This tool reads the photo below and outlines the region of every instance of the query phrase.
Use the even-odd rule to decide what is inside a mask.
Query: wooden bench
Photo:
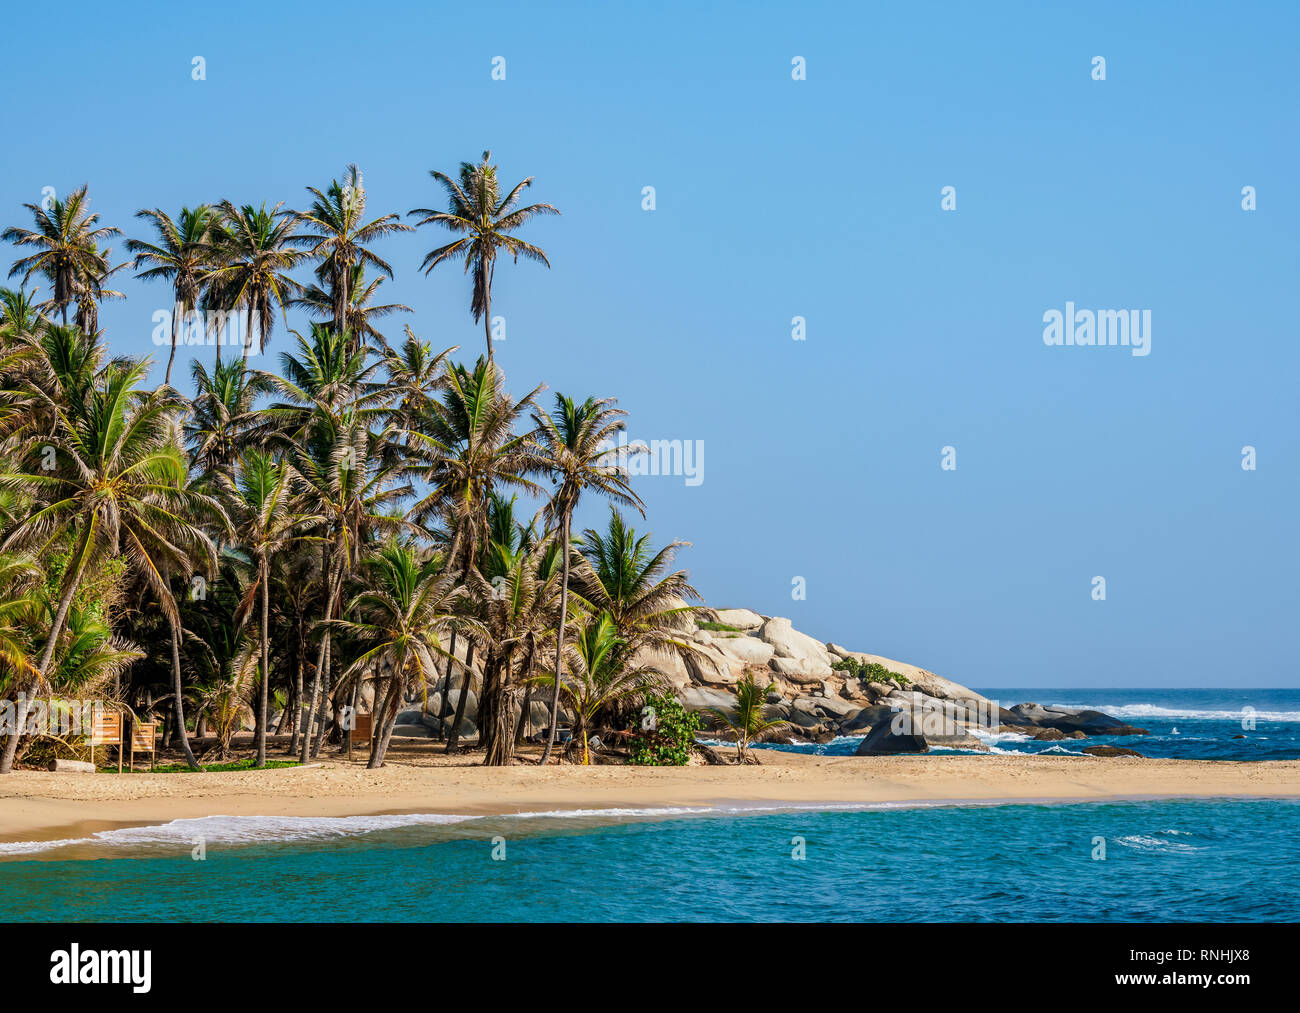
[[[122,770],[123,756],[123,725],[121,712],[105,710],[96,706],[92,712],[90,740],[91,764],[95,763],[94,752],[96,745],[117,746],[119,766],[119,774]]]

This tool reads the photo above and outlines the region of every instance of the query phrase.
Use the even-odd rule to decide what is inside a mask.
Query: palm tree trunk
[[[334,667],[337,660],[332,651],[332,633],[326,629],[324,678],[316,723],[316,730],[312,739],[310,758],[314,760],[318,757],[326,736],[327,713],[332,709],[332,694],[336,683]]]
[[[182,691],[182,683],[179,644],[180,638],[177,627],[169,622],[171,629],[171,641],[173,688],[175,699],[175,712],[176,732],[187,762],[192,769],[197,771],[202,769],[195,758],[190,745],[185,725]]]
[[[451,635],[448,660],[446,666],[446,670],[443,680],[443,689],[440,700],[439,709],[439,739],[445,739],[446,735],[445,728],[445,719],[449,716],[451,680],[454,666],[456,662],[455,655],[457,633],[454,629]]]
[[[303,654],[305,647],[305,639],[302,633],[302,618],[299,614],[297,621],[296,679],[293,697],[294,713],[301,714],[304,701],[303,670]],[[289,755],[296,755],[298,751],[300,721],[292,720],[291,742],[288,751]]]
[[[254,322],[254,305],[250,299],[248,314],[247,332],[244,337],[244,342],[241,373],[246,372],[247,368],[247,362],[252,341]]]
[[[328,655],[329,635],[329,627],[323,627],[317,662],[307,708],[303,713],[299,759],[301,763],[306,763],[309,755],[311,725],[317,706],[324,669]],[[324,618],[327,622],[334,611],[335,582],[331,573],[328,542],[322,546],[323,562],[323,572],[328,588]]]
[[[261,625],[260,634],[262,681],[260,692],[256,767],[266,766],[269,685],[269,638],[268,627],[269,605],[269,567],[267,559],[263,555],[259,567],[262,584],[261,591]]]
[[[164,384],[170,386],[170,376],[176,352],[177,338],[177,326],[176,311],[180,305],[178,300],[173,307],[171,330],[171,345],[168,362],[165,373]]]
[[[557,734],[559,706],[562,683],[561,679],[562,657],[567,619],[567,602],[570,571],[570,553],[569,549],[570,513],[567,507],[563,518],[561,550],[563,553],[562,568],[561,609],[557,632],[557,640],[554,687],[552,696],[548,738],[540,763],[544,765],[549,762]]]
[[[396,672],[388,681],[382,707],[377,713],[380,722],[376,727],[374,743],[367,766],[368,769],[378,769],[383,766],[384,759],[391,740],[401,693],[401,681]]]
[[[515,741],[516,748],[520,746],[531,732],[531,705],[533,688],[532,683],[534,664],[534,653],[530,647],[528,657],[525,680],[525,692],[522,707],[521,718],[516,728]]]
[[[463,722],[472,681],[472,669],[476,643],[473,639],[468,639],[464,669],[464,674],[452,729],[444,753],[455,753],[458,749],[460,728]]]

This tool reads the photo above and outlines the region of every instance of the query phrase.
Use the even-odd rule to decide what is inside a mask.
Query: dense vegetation
[[[523,733],[517,717],[538,702],[548,707],[545,752],[549,759],[562,713],[580,744],[596,730],[629,729],[645,697],[663,688],[653,659],[696,650],[682,634],[697,593],[671,563],[680,542],[657,549],[625,524],[620,508],[642,511],[623,458],[609,452],[625,417],[613,398],[511,393],[493,353],[490,319],[493,276],[502,256],[546,262],[545,252],[515,234],[551,205],[521,203],[531,179],[503,192],[487,153],[455,174],[432,173],[446,195],[445,208],[415,210],[419,226],[447,233],[420,267],[460,262],[470,278],[472,317],[485,323],[486,353],[470,363],[417,337],[409,325],[395,345],[381,332],[386,317],[409,310],[375,298],[395,270],[374,248],[384,236],[411,228],[395,213],[370,216],[359,169],[309,192],[304,210],[220,203],[138,213],[142,235],[125,241],[131,259],[117,264],[107,243],[121,232],[91,211],[88,188],[25,210],[31,221],[3,232],[18,254],[0,301],[0,685],[22,731],[31,697],[96,698],[166,722],[165,735],[195,768],[191,729],[216,739],[214,760],[228,759],[235,731],[251,719],[262,767],[270,732],[290,734],[289,753],[305,762],[338,737],[348,707],[374,712],[370,765],[382,765],[403,702],[439,694],[449,751],[459,750],[468,679],[479,695],[478,747],[486,764],[509,764]],[[174,306],[163,383],[148,387],[149,362],[110,354],[98,318],[116,272],[129,269],[166,288]],[[212,352],[192,361],[192,397],[172,385],[176,345],[192,343],[196,327]],[[606,529],[571,532],[575,507],[595,495],[611,502]],[[277,372],[251,367],[276,335],[277,317],[287,332]],[[7,734],[0,769],[6,773],[38,736]],[[314,319],[304,334],[288,328],[291,307]],[[535,516],[520,516],[520,494],[542,503]],[[233,330],[243,341],[222,356],[224,336]]]

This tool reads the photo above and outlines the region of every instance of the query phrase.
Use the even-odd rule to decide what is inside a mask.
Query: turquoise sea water
[[[1000,805],[703,813],[698,811],[553,814],[529,817],[359,817],[329,820],[215,817],[103,834],[60,847],[0,845],[0,919],[55,921],[482,921],[826,920],[841,921],[1274,921],[1300,918],[1300,801],[1173,801],[1056,805]],[[197,862],[190,853],[198,836],[206,840],[206,859]]]
[[[1099,710],[1151,733],[1145,736],[1098,736],[1083,740],[1041,742],[1017,733],[977,732],[990,753],[1080,754],[1085,746],[1109,744],[1130,748],[1152,758],[1225,760],[1229,761],[1300,759],[1300,689],[1069,689],[981,688],[977,691],[1006,708],[1029,701],[1046,705]],[[844,736],[830,743],[767,747],[791,751],[829,755],[854,755],[861,737]],[[934,752],[964,752],[938,749]]]

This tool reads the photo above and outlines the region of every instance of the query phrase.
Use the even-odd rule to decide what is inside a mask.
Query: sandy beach
[[[1049,756],[967,756],[827,757],[764,751],[761,765],[652,768],[619,765],[483,768],[474,756],[451,757],[399,750],[382,770],[367,770],[362,763],[327,757],[318,766],[228,773],[95,775],[18,771],[0,780],[0,841],[53,840],[125,825],[145,825],[210,815],[338,816],[402,813],[491,814],[559,809],[727,804],[790,804],[1026,800],[1065,801],[1165,797],[1300,797],[1300,760],[1262,763]]]

